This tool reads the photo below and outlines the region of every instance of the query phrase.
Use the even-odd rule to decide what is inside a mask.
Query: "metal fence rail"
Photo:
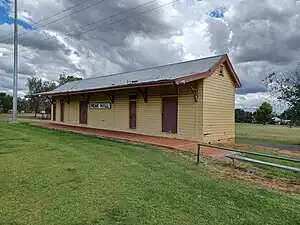
[[[201,146],[209,147],[218,149],[222,150],[226,150],[231,152],[235,152],[245,154],[258,156],[268,158],[278,159],[279,160],[292,162],[296,163],[300,163],[300,160],[298,159],[291,158],[278,156],[271,155],[260,153],[245,151],[237,149],[222,147],[213,145],[203,144],[198,143],[197,154],[197,164],[199,164],[200,160]],[[237,160],[245,161],[249,162],[263,165],[270,166],[281,169],[292,171],[298,173],[300,173],[300,168],[299,168],[277,164],[251,158],[236,154],[229,154],[225,157],[232,159],[234,163],[235,158]]]
[[[234,154],[236,155],[228,155],[227,157],[233,160],[239,160],[254,163],[269,166],[275,167],[280,169],[292,171],[296,173],[300,173],[300,168],[293,167],[284,165],[277,164],[263,161],[246,157],[240,155]]]
[[[226,150],[228,151],[241,153],[246,154],[259,156],[263,157],[276,159],[293,162],[300,163],[300,160],[298,159],[291,158],[278,156],[271,155],[260,153],[253,152],[236,149],[223,147],[219,146],[212,145],[206,144],[202,144],[198,143],[197,159],[197,163],[201,162],[200,161],[200,158],[201,146],[209,147],[218,149],[222,150]]]

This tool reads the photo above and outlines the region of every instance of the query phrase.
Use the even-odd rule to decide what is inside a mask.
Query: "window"
[[[222,76],[224,76],[223,71],[223,65],[220,65],[219,71],[219,75]]]

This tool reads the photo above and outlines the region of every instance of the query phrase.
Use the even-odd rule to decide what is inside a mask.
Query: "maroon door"
[[[178,98],[176,97],[166,97],[161,100],[163,100],[162,105],[162,131],[164,132],[173,133],[177,133],[177,124],[178,106]]]
[[[53,106],[53,121],[56,121],[56,103],[54,103]]]
[[[130,121],[130,129],[136,129],[136,101],[130,101],[130,119],[129,117]]]
[[[88,104],[84,101],[80,101],[80,111],[79,120],[81,124],[87,124],[87,118]]]
[[[60,121],[63,122],[64,122],[64,108],[65,104],[64,101],[61,101],[60,104]]]

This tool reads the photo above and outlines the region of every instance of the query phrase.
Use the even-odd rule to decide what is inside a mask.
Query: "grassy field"
[[[17,118],[24,119],[24,118],[27,119],[46,119],[46,115],[44,113],[44,117],[42,114],[38,113],[37,113],[35,118],[34,115],[36,114],[32,113],[17,113]],[[12,114],[10,113],[0,113],[0,118],[8,120],[7,119],[12,116]]]
[[[236,137],[239,139],[246,139],[260,141],[264,141],[272,143],[291,144],[293,144],[300,145],[300,127],[292,128],[287,127],[289,126],[273,125],[248,124],[244,123],[245,124],[236,123]]]
[[[77,134],[48,130],[24,124],[10,124],[0,121],[0,224],[62,224],[66,225],[101,224],[198,224],[210,225],[275,224],[295,225],[300,223],[300,196],[281,194],[277,192],[255,187],[236,181],[228,180],[210,172],[204,167],[195,165],[190,159],[171,152],[160,150],[147,145],[136,145],[125,143],[115,142]]]

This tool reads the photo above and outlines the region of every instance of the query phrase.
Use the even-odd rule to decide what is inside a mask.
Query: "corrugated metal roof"
[[[90,78],[72,82],[67,83],[63,85],[52,91],[43,93],[44,94],[53,94],[73,92],[107,88],[126,85],[135,84],[141,84],[151,82],[168,81],[172,81],[178,78],[185,76],[206,72],[216,64],[224,55],[218,55],[216,56],[189,61],[172,64],[129,72],[114,74],[98,77]]]

